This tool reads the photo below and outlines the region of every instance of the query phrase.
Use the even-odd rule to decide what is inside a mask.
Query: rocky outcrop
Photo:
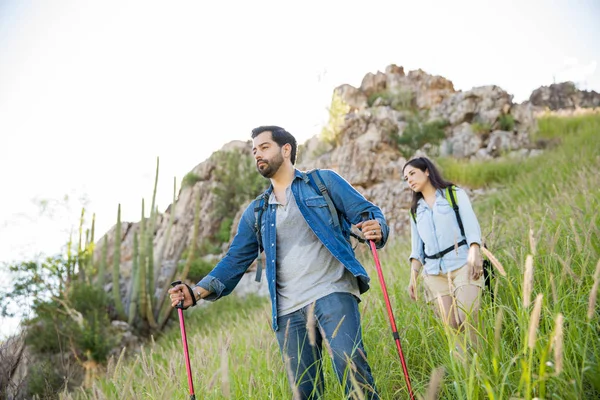
[[[593,91],[578,90],[573,82],[563,82],[541,87],[533,91],[530,97],[529,101],[533,106],[541,108],[546,108],[553,111],[565,109],[590,108],[600,107],[600,93]]]
[[[452,82],[443,77],[430,75],[421,70],[405,72],[401,66],[389,65],[384,72],[367,73],[358,88],[348,85],[340,85],[333,91],[348,107],[348,113],[341,118],[342,124],[337,128],[335,141],[325,141],[316,136],[302,146],[298,165],[299,169],[329,168],[338,172],[369,199],[382,207],[388,219],[393,237],[406,232],[408,219],[407,210],[411,194],[401,178],[401,169],[410,154],[400,151],[399,140],[411,130],[441,120],[445,122],[439,143],[425,143],[412,154],[442,155],[460,158],[492,158],[507,154],[522,157],[530,155],[529,133],[536,128],[532,104],[513,104],[511,95],[497,86],[482,86],[463,92],[454,90]],[[154,234],[154,256],[157,281],[154,290],[156,297],[169,282],[185,248],[190,245],[193,229],[194,207],[197,196],[200,200],[200,229],[197,240],[200,245],[217,234],[221,222],[212,218],[217,199],[212,190],[217,184],[215,172],[219,166],[212,156],[189,172],[195,177],[191,185],[181,188],[176,202],[159,216]],[[126,293],[131,272],[133,233],[139,230],[139,223],[123,224],[123,239],[121,245],[121,293]],[[222,148],[248,155],[252,146],[247,142],[235,141]],[[112,254],[114,229],[109,232],[109,260]],[[167,226],[173,212],[174,222],[170,236],[166,236]],[[232,226],[234,233],[244,206],[237,213]],[[101,252],[103,240],[99,240],[95,255],[97,260]],[[210,262],[216,262],[220,256],[215,256]]]

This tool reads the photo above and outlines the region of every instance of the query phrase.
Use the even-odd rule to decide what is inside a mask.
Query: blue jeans
[[[290,314],[278,317],[279,330],[275,332],[282,354],[289,381],[296,395],[293,399],[318,399],[323,395],[324,387],[322,365],[323,344],[325,340],[325,348],[332,358],[334,370],[340,383],[344,383],[346,396],[357,390],[362,390],[366,399],[379,399],[363,345],[358,301],[351,293],[332,293],[301,309]],[[314,336],[309,338],[309,329],[313,329]],[[313,320],[309,321],[312,313]],[[310,311],[314,306],[314,312]]]

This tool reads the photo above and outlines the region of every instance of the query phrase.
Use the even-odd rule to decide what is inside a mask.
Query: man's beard
[[[257,167],[258,172],[265,178],[272,178],[277,172],[283,163],[284,159],[280,153],[271,160],[266,160],[264,159],[258,162]],[[258,164],[264,163],[267,165],[260,169]]]

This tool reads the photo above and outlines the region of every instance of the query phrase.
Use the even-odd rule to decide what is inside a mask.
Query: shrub
[[[416,118],[409,120],[408,124],[401,135],[397,135],[396,140],[400,151],[405,158],[409,158],[416,151],[428,143],[435,145],[439,144],[442,139],[445,138],[444,128],[448,125],[448,122],[443,120],[437,120],[425,123]]]
[[[515,121],[513,116],[509,114],[504,114],[502,115],[501,115],[498,121],[499,125],[499,128],[504,131],[513,131],[515,126]]]
[[[474,133],[481,135],[489,133],[491,130],[491,126],[489,123],[485,123],[475,122],[471,124],[471,127]]]
[[[184,177],[182,180],[182,185],[181,183],[182,188],[189,187],[193,186],[196,183],[202,178],[193,172],[188,172]]]

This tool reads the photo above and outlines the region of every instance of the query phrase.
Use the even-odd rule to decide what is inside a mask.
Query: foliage
[[[504,131],[513,131],[515,126],[515,121],[513,116],[509,114],[502,114],[499,118],[498,122],[499,124],[499,128]]]
[[[600,176],[596,173],[600,165],[600,142],[594,139],[600,129],[600,116],[565,120],[553,119],[540,120],[540,137],[564,137],[563,145],[530,162],[539,164],[531,169],[529,162],[513,161],[518,166],[511,174],[500,175],[498,191],[473,201],[486,240],[508,274],[494,278],[494,302],[487,293],[483,296],[481,312],[475,325],[479,342],[462,358],[455,355],[456,333],[446,328],[423,301],[411,302],[406,293],[410,270],[406,260],[410,250],[405,237],[398,238],[379,252],[413,387],[418,396],[430,390],[432,372],[442,367],[444,372],[439,383],[439,398],[449,399],[560,398],[599,398],[600,346],[597,339],[600,328],[600,319],[596,300],[600,274],[600,191]],[[245,398],[290,398],[285,369],[269,324],[270,306],[266,299],[256,301],[229,296],[209,307],[191,309],[186,315],[190,355],[194,376],[196,391],[206,399]],[[157,343],[129,360],[119,361],[96,386],[95,396],[116,399],[123,393],[143,393],[149,398],[171,398],[185,393],[186,380],[178,326],[174,326]],[[361,296],[364,339],[372,369],[383,399],[408,398],[393,340],[390,336],[386,306],[375,279],[372,290]],[[324,400],[343,398],[330,364],[326,361],[324,368],[327,391]],[[526,297],[524,270],[529,254],[533,262],[533,286]],[[368,249],[359,247],[357,251],[371,276],[377,275]],[[524,299],[541,298],[538,318]],[[90,398],[81,391],[81,398]]]
[[[488,123],[474,122],[470,125],[474,133],[481,135],[485,134],[490,133],[491,129],[491,125]]]
[[[367,100],[367,105],[370,107],[374,106],[378,98],[380,105],[388,106],[398,111],[408,110],[412,112],[415,108],[415,99],[414,94],[411,90],[403,89],[392,91],[388,90],[372,93]]]
[[[344,101],[340,95],[336,92],[332,96],[331,104],[328,109],[329,117],[327,125],[321,130],[320,138],[324,141],[332,145],[336,146],[340,144],[340,133],[346,116],[350,110],[350,108]]]
[[[229,217],[226,217],[222,219],[222,220],[219,227],[219,230],[216,235],[217,240],[223,243],[228,242],[230,238],[231,229],[233,222],[233,218]]]
[[[49,400],[57,398],[57,393],[63,388],[64,384],[63,377],[56,373],[51,362],[47,360],[43,360],[35,363],[31,366],[28,375],[27,390],[29,398],[33,398],[36,396],[42,400]]]
[[[395,135],[396,142],[400,151],[405,158],[411,157],[415,152],[426,144],[430,143],[435,145],[440,143],[440,142],[445,136],[444,128],[448,125],[448,122],[443,120],[437,120],[429,122],[423,122],[418,118],[416,117],[409,120],[407,125],[404,130],[400,135]]]
[[[209,262],[202,258],[195,258],[191,263],[189,271],[187,277],[191,282],[198,282],[208,274],[214,267],[214,263]]]
[[[230,218],[237,213],[240,207],[247,202],[260,194],[267,187],[268,182],[257,172],[253,158],[250,154],[231,151],[219,151],[213,155],[215,162],[220,167],[215,170],[215,180],[217,184],[212,191],[217,199],[213,216],[215,219]]]
[[[197,182],[201,180],[200,176],[191,171],[186,174],[182,180],[181,187],[182,188],[190,187],[194,186]]]

